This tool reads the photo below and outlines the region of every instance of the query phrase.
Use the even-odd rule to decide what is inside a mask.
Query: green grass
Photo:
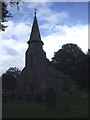
[[[62,97],[67,97],[69,98],[69,102],[70,108],[67,112],[65,112],[59,109],[59,107],[54,111],[48,110],[45,103],[32,103],[28,102],[28,103],[23,102],[19,102],[15,103],[17,102],[5,103],[3,105],[3,117],[8,118],[77,118],[78,116],[78,118],[82,117],[80,118],[84,117],[82,118],[88,117],[88,94],[86,93],[74,93],[72,94],[63,93],[56,95],[59,97],[57,97],[58,99]],[[83,94],[83,98],[82,96]]]

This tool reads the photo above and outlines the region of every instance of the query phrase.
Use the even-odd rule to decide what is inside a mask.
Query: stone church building
[[[49,88],[53,89],[56,92],[61,92],[65,90],[69,90],[70,88],[70,80],[68,76],[63,73],[56,70],[52,68],[47,65],[47,60],[45,51],[43,50],[43,46],[44,44],[42,40],[41,39],[40,33],[37,20],[36,13],[35,11],[34,21],[33,22],[30,38],[28,42],[28,48],[25,54],[25,66],[19,75],[17,79],[16,92],[16,96],[20,98],[18,99],[27,99],[25,98],[31,99],[35,99],[36,96],[41,96],[44,100],[45,98],[46,90]]]

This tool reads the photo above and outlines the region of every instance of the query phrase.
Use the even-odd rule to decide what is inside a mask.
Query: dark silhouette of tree
[[[8,1],[6,0],[3,2],[0,1],[0,6],[1,8],[0,9],[3,9],[0,11],[1,13],[0,12],[1,16],[0,20],[1,18],[0,24],[0,28],[2,31],[6,31],[5,30],[7,26],[6,27],[3,23],[8,21],[7,18],[9,17],[13,17],[11,13],[10,14],[10,10],[9,12],[7,6],[10,5],[12,6],[10,7],[12,7],[16,5],[19,11],[19,3],[20,1],[22,0],[19,0],[19,2],[6,2]]]
[[[14,67],[11,67],[7,70],[5,71],[7,72],[2,75],[2,89],[6,91],[14,91],[16,86],[16,79],[18,75],[19,75],[21,71],[20,72],[19,68]]]
[[[90,61],[90,49],[88,49],[87,56],[89,59]]]
[[[77,82],[81,89],[84,88],[86,89],[87,87],[87,81],[88,77],[87,79],[88,67],[87,56],[82,51],[76,44],[66,44],[64,45],[63,45],[61,49],[60,49],[56,52],[54,53],[54,57],[52,59],[51,64],[52,62],[52,67],[54,67],[54,68],[63,72],[66,74],[70,75],[71,78]]]
[[[90,73],[89,75],[90,71],[90,49],[88,49],[87,58],[88,56],[88,90],[90,91],[89,81],[90,77]]]
[[[2,22],[7,22],[6,18],[8,17],[12,17],[11,13],[7,10],[7,3],[5,2],[1,2],[2,11],[1,15],[2,14],[1,22],[4,23]],[[6,26],[3,24],[1,24],[1,30],[4,31],[7,26]]]

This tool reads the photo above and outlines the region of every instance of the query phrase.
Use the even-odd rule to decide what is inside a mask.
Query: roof
[[[48,67],[48,74],[50,77],[57,78],[61,78],[66,79],[64,78],[69,77],[67,75],[60,71],[58,71],[50,67]]]
[[[40,33],[37,20],[36,14],[35,14],[33,23],[30,37],[29,41],[27,43],[29,44],[35,42],[43,44],[43,41],[42,43]]]

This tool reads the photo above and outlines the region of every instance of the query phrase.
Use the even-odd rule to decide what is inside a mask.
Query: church
[[[36,13],[35,11],[34,19],[31,32],[30,38],[28,42],[28,48],[25,54],[25,66],[19,75],[17,79],[16,90],[16,94],[17,98],[23,100],[28,99],[33,100],[37,97],[38,98],[42,98],[43,100],[45,99],[46,91],[49,88],[54,90],[55,92],[55,93],[64,91],[66,90],[67,92],[70,88],[70,80],[68,76],[61,72],[54,69],[47,65],[47,60],[45,51],[43,50],[43,46],[44,44],[42,40],[41,39],[39,28],[36,15]]]

